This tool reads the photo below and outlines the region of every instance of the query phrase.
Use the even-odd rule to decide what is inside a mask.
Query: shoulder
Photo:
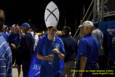
[[[0,44],[2,48],[2,46],[5,47],[6,50],[10,48],[9,45],[3,36],[0,36]]]
[[[39,41],[45,40],[47,37],[47,35],[43,35],[39,37]]]
[[[38,44],[40,44],[40,45],[45,43],[45,42],[47,38],[47,36],[45,35],[43,35],[39,37]]]
[[[87,45],[90,40],[89,37],[82,37],[79,43],[81,44],[79,45]]]
[[[76,43],[77,42],[76,39],[71,36],[72,37],[69,37],[71,41]]]
[[[0,35],[0,42],[6,42],[6,41],[3,35]]]
[[[101,30],[100,29],[96,29],[91,32],[94,33],[95,35],[95,33],[99,34],[103,34]]]
[[[62,39],[60,37],[56,36],[56,42],[63,43]]]
[[[85,42],[88,38],[89,37],[82,37],[80,41]]]
[[[25,37],[32,37],[31,33],[26,33]]]

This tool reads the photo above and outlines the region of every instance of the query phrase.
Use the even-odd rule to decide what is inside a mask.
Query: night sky
[[[45,28],[44,19],[44,12],[46,5],[52,0],[0,0],[0,8],[4,10],[6,15],[6,24],[10,25],[14,23],[17,23],[22,24],[20,23],[28,21],[32,24],[35,24],[32,26],[37,28],[37,30],[43,30]],[[59,29],[65,25],[70,26],[71,28],[75,29],[75,25],[79,25],[79,22],[82,17],[83,17],[82,12],[82,8],[84,4],[86,7],[87,8],[88,7],[91,0],[85,0],[86,1],[88,2],[83,2],[84,0],[53,0],[57,5],[60,11],[60,18],[59,25]],[[72,30],[74,31],[76,30]]]

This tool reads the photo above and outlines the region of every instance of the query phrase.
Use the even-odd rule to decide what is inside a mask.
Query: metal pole
[[[97,12],[96,3],[97,5],[97,0],[93,0],[93,19],[95,20]]]
[[[92,0],[84,16],[82,20],[84,21],[86,17],[87,16],[90,9],[94,1],[95,0]]]
[[[100,4],[101,8],[100,9],[101,13],[100,18],[102,22],[104,15],[104,0],[99,1],[101,2],[101,6]]]
[[[97,18],[99,22],[101,21],[100,14],[100,0],[97,0]]]

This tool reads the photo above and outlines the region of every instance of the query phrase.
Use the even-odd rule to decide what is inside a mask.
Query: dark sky
[[[31,20],[31,23],[38,25],[34,27],[39,27],[37,28],[42,27],[42,28],[46,27],[44,25],[44,12],[46,5],[51,1],[49,0],[0,0],[0,8],[4,9],[4,10],[6,14],[6,23],[9,24],[17,23],[21,23],[25,21]],[[89,5],[89,2],[92,0],[53,0],[57,5],[60,11],[60,16],[59,27],[63,27],[61,26],[65,25],[65,18],[66,20],[66,24],[67,26],[71,26],[73,29],[75,26],[75,24],[79,24],[79,21],[82,16],[82,6],[85,5]],[[83,1],[87,1],[88,2],[83,2]]]

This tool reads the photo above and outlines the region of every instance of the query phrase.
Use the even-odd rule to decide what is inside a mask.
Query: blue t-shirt
[[[55,39],[56,40],[52,41],[47,38],[47,34],[42,37],[40,39],[37,46],[36,51],[40,54],[44,56],[49,56],[47,55],[52,54],[52,50],[55,48],[58,48],[61,53],[64,53],[65,49],[64,51],[64,46],[62,41],[59,37],[55,37]],[[41,61],[39,60],[41,65],[41,69],[40,74],[41,72],[41,77],[53,77],[60,72],[63,72],[64,70],[64,60],[60,60],[57,54],[54,54],[54,58],[52,64],[51,64],[47,61]]]
[[[81,56],[83,56],[87,57],[87,60],[86,69],[95,69],[91,67],[92,64],[96,64],[97,58],[98,60],[99,50],[99,46],[100,46],[98,42],[94,37],[90,35],[87,35],[83,37],[80,41],[78,48],[78,52],[77,57],[79,62]]]

